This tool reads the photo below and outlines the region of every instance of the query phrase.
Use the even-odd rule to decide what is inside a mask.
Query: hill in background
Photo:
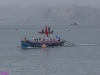
[[[76,5],[70,6],[55,6],[41,5],[43,4],[39,5],[33,5],[26,7],[22,7],[21,5],[15,4],[16,5],[4,6],[0,6],[0,19],[3,19],[7,21],[26,21],[30,20],[28,21],[39,20],[52,20],[57,19],[55,20],[60,19],[68,19],[72,20],[76,19],[74,20],[79,19],[84,20],[89,19],[87,20],[95,19],[93,20],[98,19],[100,19],[100,9],[92,7],[86,6],[80,6]]]

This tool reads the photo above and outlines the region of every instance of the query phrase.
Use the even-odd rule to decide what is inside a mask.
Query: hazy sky
[[[61,4],[59,5],[64,4],[70,4],[68,5],[73,4],[83,5],[94,6],[100,6],[100,0],[0,0],[0,5],[6,6],[4,5],[18,4],[22,4],[20,5],[25,6],[37,4],[47,4],[52,5],[50,4],[55,5]]]

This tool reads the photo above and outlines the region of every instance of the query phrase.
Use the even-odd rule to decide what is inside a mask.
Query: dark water
[[[100,41],[100,21],[96,20],[96,21],[91,20],[93,21],[42,21],[24,22],[1,22],[0,25],[0,71],[9,71],[9,75],[99,75],[100,73],[100,45],[99,47]],[[50,48],[42,49],[44,48],[32,49],[28,49],[24,50],[20,48],[20,44],[21,38],[26,36],[26,37],[30,39],[35,38],[39,38],[39,37],[43,38],[46,36],[38,34],[38,31],[40,31],[46,26],[44,25],[48,25],[51,26],[51,30],[54,30],[54,34],[52,34],[49,36],[53,38],[56,36],[54,35],[59,35],[61,38],[66,40],[75,44],[77,46],[71,47],[65,47],[67,46],[62,47]],[[71,23],[73,23],[76,22],[79,24],[76,26],[71,26]]]

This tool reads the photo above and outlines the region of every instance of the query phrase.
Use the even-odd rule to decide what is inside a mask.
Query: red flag
[[[45,29],[45,33],[48,38],[49,36],[48,31],[48,27],[46,25]]]

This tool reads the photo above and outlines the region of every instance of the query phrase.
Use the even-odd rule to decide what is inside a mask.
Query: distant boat
[[[72,24],[70,25],[79,25],[76,23]]]
[[[1,19],[1,21],[4,21],[4,19]]]
[[[52,28],[48,27],[48,34],[53,34],[54,33],[53,29],[51,32],[50,29]],[[46,33],[43,28],[42,31],[37,32],[40,34],[45,34]]]

